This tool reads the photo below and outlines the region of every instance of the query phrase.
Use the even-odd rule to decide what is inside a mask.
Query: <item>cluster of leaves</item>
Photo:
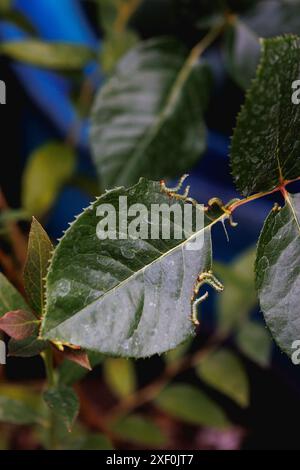
[[[252,252],[230,267],[216,265],[214,269],[227,283],[228,291],[219,301],[219,335],[234,331],[236,344],[243,354],[265,367],[270,361],[270,339],[264,328],[246,317],[256,302],[249,265],[255,256],[256,285],[262,310],[272,334],[282,349],[291,356],[293,341],[300,337],[297,307],[300,280],[299,273],[300,197],[287,192],[286,185],[300,178],[299,137],[299,108],[291,103],[291,83],[298,78],[300,43],[296,35],[257,41],[254,24],[259,5],[241,21],[232,11],[219,9],[206,19],[213,30],[188,53],[175,39],[157,38],[139,42],[136,34],[129,31],[128,21],[140,2],[126,2],[100,1],[100,12],[106,12],[102,26],[107,38],[100,58],[110,76],[96,98],[92,114],[91,140],[94,160],[102,186],[109,189],[76,219],[55,248],[38,222],[33,219],[24,274],[25,300],[4,276],[0,274],[0,328],[10,336],[9,351],[12,356],[27,357],[42,354],[47,370],[49,387],[43,394],[43,400],[26,394],[23,389],[13,398],[10,390],[0,390],[0,420],[20,424],[35,424],[46,447],[53,448],[53,428],[64,422],[66,430],[71,428],[79,412],[79,401],[71,385],[83,375],[82,366],[89,369],[103,360],[103,355],[142,358],[182,346],[166,355],[167,369],[179,364],[188,347],[186,343],[195,333],[190,317],[191,307],[190,297],[198,274],[212,270],[211,229],[216,222],[226,220],[238,206],[267,193],[281,191],[285,201],[284,208],[275,207],[268,216],[259,241],[256,255]],[[108,203],[117,206],[118,196],[127,196],[129,204],[142,203],[147,207],[154,203],[172,204],[172,200],[154,180],[179,175],[195,163],[205,148],[205,111],[207,107],[211,75],[208,65],[198,58],[205,48],[224,32],[224,55],[229,73],[244,88],[254,76],[257,60],[261,57],[257,75],[250,88],[232,140],[231,157],[232,172],[237,188],[246,199],[220,206],[218,215],[210,207],[205,220],[203,248],[197,253],[186,251],[187,237],[180,240],[107,240],[100,242],[96,234],[98,205]],[[31,155],[23,179],[23,206],[30,214],[43,215],[51,206],[59,190],[75,174],[75,150],[62,143],[49,143]],[[198,388],[185,384],[170,384],[164,380],[166,387],[150,398],[157,408],[187,423],[223,428],[231,424],[220,406]],[[190,364],[204,383],[229,397],[243,408],[249,404],[249,384],[242,363],[232,350],[218,345],[202,356],[192,357]],[[94,52],[78,46],[46,44],[33,39],[17,44],[1,44],[1,51],[14,58],[50,68],[79,69],[94,57]],[[140,414],[121,414],[109,421],[109,433],[125,440],[151,446],[164,446],[164,437],[157,425]],[[122,402],[137,391],[134,364],[122,358],[105,360],[103,369],[106,382]],[[102,435],[89,435],[75,430],[71,439],[66,432],[60,440],[61,446],[69,446],[106,448],[111,445]],[[61,366],[53,372],[53,353],[63,359]],[[118,60],[129,47],[129,54]]]

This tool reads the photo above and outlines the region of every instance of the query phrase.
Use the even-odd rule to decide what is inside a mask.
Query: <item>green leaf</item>
[[[21,209],[5,209],[7,210],[2,211],[0,215],[0,226],[2,225],[6,226],[5,225],[11,222],[14,222],[27,221],[31,218],[27,212]]]
[[[104,378],[107,384],[111,390],[116,396],[121,398],[133,393],[136,387],[136,379],[135,368],[133,362],[122,358],[107,358],[103,364],[103,368]]]
[[[300,194],[293,195],[286,193],[286,205],[280,210],[273,209],[266,221],[259,240],[256,263],[256,282],[261,306],[266,322],[279,346],[290,356],[293,352],[292,345],[295,340],[299,340],[300,336],[299,307],[300,273]]]
[[[61,364],[58,368],[58,372],[59,384],[66,385],[71,385],[81,380],[88,372],[87,370],[77,364],[66,359]],[[88,355],[91,366],[93,368],[102,363],[104,356],[101,354],[89,351]]]
[[[64,184],[72,177],[75,168],[76,158],[74,150],[64,144],[54,142],[43,145],[34,151],[28,161],[23,175],[22,188],[22,203],[27,212],[36,216],[45,214],[51,208]]]
[[[27,405],[16,400],[13,400],[9,398],[0,396],[0,421],[8,423],[20,425],[31,424],[38,422],[38,417],[35,412],[29,409]]]
[[[232,170],[236,185],[243,196],[248,196],[253,193],[270,191],[279,186],[285,180],[293,180],[300,176],[300,161],[299,157],[300,137],[300,107],[292,103],[292,83],[299,78],[300,56],[300,48],[299,39],[295,36],[288,36],[280,38],[270,39],[262,41],[263,50],[262,57],[257,75],[248,93],[245,104],[238,118],[237,125],[232,141],[231,158]]]
[[[192,343],[193,339],[194,338],[190,338],[181,344],[176,348],[164,354],[164,358],[168,364],[170,364],[184,357],[188,351],[188,350]]]
[[[104,435],[99,433],[95,434],[91,433],[87,433],[84,435],[82,435],[82,431],[78,436],[73,436],[69,434],[63,443],[63,449],[68,450],[113,450],[112,444],[108,438]]]
[[[96,0],[99,6],[99,11],[100,29],[105,31],[105,36],[109,35],[113,31],[124,31],[131,17],[134,13],[138,7],[141,0]]]
[[[22,357],[24,358],[37,356],[38,355],[47,348],[48,343],[49,342],[37,339],[38,330],[36,333],[37,334],[23,340],[18,340],[10,339],[8,346],[8,350],[9,356],[14,357]]]
[[[170,386],[163,390],[159,396],[155,401],[156,406],[172,416],[178,419],[191,424],[211,427],[222,428],[227,427],[229,423],[222,409],[204,393],[196,388],[189,385],[180,384]]]
[[[236,340],[239,348],[247,357],[258,364],[262,367],[266,367],[270,365],[271,360],[272,346],[272,341],[270,335],[266,330],[266,328],[259,324],[251,321],[248,321],[241,327],[237,334]]]
[[[26,339],[32,335],[36,328],[38,321],[34,315],[30,312],[21,310],[14,311],[8,312],[0,318],[0,330],[4,331],[8,335],[17,340],[22,340]]]
[[[142,42],[129,52],[119,64],[111,79],[101,88],[94,105],[92,115],[91,140],[94,159],[102,184],[108,188],[120,184],[129,185],[137,182],[140,176],[156,179],[180,175],[198,160],[205,147],[205,131],[203,119],[203,112],[207,103],[210,78],[207,67],[201,63],[193,66],[177,43],[171,40],[158,38]]]
[[[22,41],[16,40],[1,43],[0,48],[0,53],[7,55],[13,59],[40,67],[51,69],[74,70],[80,70],[92,60],[95,58],[94,52],[88,47],[81,45],[70,44],[54,42],[47,42],[36,39],[23,39]]]
[[[137,35],[134,32],[127,30],[119,32],[111,32],[105,39],[101,53],[101,62],[102,68],[105,73],[110,74],[114,69],[118,61],[134,46],[135,46],[139,39]]]
[[[142,416],[136,415],[132,415],[127,417],[123,418],[118,421],[113,425],[112,430],[116,435],[126,441],[146,446],[160,447],[166,444],[166,439],[159,427],[152,421]]]
[[[226,29],[224,54],[225,64],[228,72],[236,83],[243,89],[247,89],[255,75],[255,73],[259,60],[261,50],[258,36],[241,21],[236,20],[234,24]]]
[[[255,263],[256,249],[250,248],[235,259],[228,265],[218,263],[214,263],[214,270],[216,274],[222,281],[225,286],[222,296],[218,296],[217,301],[218,325],[220,332],[227,333],[231,330],[237,328],[249,315],[258,302],[257,294],[255,288],[254,263]]]
[[[46,391],[43,396],[45,401],[49,407],[55,414],[58,418],[62,419],[66,426],[70,432],[79,412],[79,403],[77,395],[71,387],[63,386],[60,385],[59,387],[53,388]]]
[[[23,297],[21,295],[15,288],[1,272],[0,274],[0,317],[3,317],[7,312],[20,309],[24,310],[28,310],[29,308]]]
[[[195,333],[191,319],[191,293],[198,274],[211,268],[211,246],[210,227],[206,226],[195,235],[185,233],[181,239],[142,239],[138,238],[114,239],[99,240],[96,233],[97,226],[101,219],[97,214],[97,208],[103,204],[112,204],[118,217],[123,208],[119,206],[120,196],[127,196],[128,208],[136,203],[143,204],[147,213],[143,215],[143,226],[147,226],[149,236],[151,224],[151,204],[166,204],[170,207],[174,204],[183,211],[184,203],[168,196],[161,188],[159,183],[142,180],[130,189],[119,188],[109,191],[83,212],[67,231],[55,251],[47,277],[47,308],[42,323],[41,334],[43,338],[77,345],[87,350],[92,350],[112,355],[131,357],[143,357],[164,352],[176,346]],[[203,246],[197,249],[189,244],[203,234]]]
[[[197,367],[197,373],[199,377],[209,385],[233,400],[242,407],[247,407],[249,404],[249,384],[247,376],[243,366],[239,358],[229,351],[225,349],[221,349],[208,355],[201,361]]]
[[[32,308],[37,313],[38,317],[42,315],[45,299],[45,279],[53,250],[53,246],[47,234],[43,228],[35,218],[33,217],[29,237],[27,258],[24,270],[24,284],[27,297]]]

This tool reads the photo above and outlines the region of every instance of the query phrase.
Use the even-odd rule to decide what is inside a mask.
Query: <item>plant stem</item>
[[[234,212],[237,208],[255,200],[262,198],[280,191],[283,195],[284,194],[286,190],[286,186],[290,184],[300,180],[300,177],[296,178],[297,179],[282,181],[284,182],[275,188],[275,189],[265,192],[258,193],[248,197],[240,200],[234,203],[227,208],[229,212]]]
[[[51,349],[49,346],[41,355],[43,359],[45,367],[48,388],[52,388],[55,384],[55,377],[53,363],[53,354]],[[53,411],[49,409],[49,418],[48,441],[48,445],[50,450],[54,450],[56,447],[56,419]]]

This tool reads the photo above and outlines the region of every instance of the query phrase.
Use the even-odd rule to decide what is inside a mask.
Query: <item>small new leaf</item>
[[[32,313],[26,311],[20,310],[9,312],[0,318],[0,329],[15,340],[23,340],[29,337],[33,334],[36,329],[38,320],[36,318]]]
[[[89,371],[93,370],[92,369],[89,358],[88,354],[83,350],[75,350],[73,349],[68,347],[64,347],[64,351],[57,351],[56,349],[56,353],[64,359],[66,359],[76,364]]]
[[[29,237],[27,258],[24,270],[24,285],[28,299],[33,310],[40,316],[43,310],[45,298],[45,279],[53,250],[52,244],[47,234],[43,228],[35,218],[33,217]]]
[[[44,399],[50,409],[54,412],[57,417],[62,419],[66,426],[69,432],[70,432],[79,412],[79,403],[77,395],[71,387],[64,386],[60,386],[55,388],[50,389],[44,393]]]
[[[18,310],[18,309],[27,311],[30,310],[29,307],[23,297],[1,272],[0,275],[0,318],[8,312],[11,311]]]

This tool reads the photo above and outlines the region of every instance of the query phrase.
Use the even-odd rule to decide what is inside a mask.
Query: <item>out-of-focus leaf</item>
[[[27,424],[31,424],[39,422],[39,417],[34,411],[29,409],[27,405],[19,401],[10,399],[6,397],[0,396],[0,421],[8,423],[16,424],[21,425]]]
[[[293,343],[300,338],[299,302],[300,282],[300,194],[293,195],[285,193],[286,205],[280,210],[272,210],[266,221],[259,240],[255,270],[256,274],[256,283],[261,307],[267,324],[274,338],[283,351],[291,357],[293,353]]]
[[[254,30],[259,37],[265,37],[263,38],[287,34],[300,34],[300,25],[299,4],[299,0],[265,0],[263,1],[257,1],[255,7],[248,12],[243,16],[243,20],[247,23],[250,28]],[[265,19],[271,19],[268,21]]]
[[[106,436],[100,433],[92,433],[79,423],[77,422],[73,425],[72,432],[68,431],[66,427],[61,425],[61,421],[57,419],[54,424],[54,427],[57,444],[57,450],[113,450],[112,444]],[[48,429],[39,428],[36,431],[39,441],[47,448],[49,443],[48,435],[49,435]]]
[[[131,50],[118,65],[114,73],[98,94],[92,112],[91,140],[94,160],[100,179],[106,189],[122,184],[127,186],[137,182],[140,176],[155,179],[181,175],[197,161],[205,148],[205,127],[202,115],[207,105],[210,80],[209,69],[202,62],[192,66],[180,44],[170,39],[155,38],[141,43]]]
[[[31,214],[37,216],[42,215],[50,209],[63,185],[71,178],[75,168],[76,159],[74,150],[63,144],[54,142],[45,144],[33,152],[27,163],[23,176],[22,189],[22,199],[23,207]]]
[[[51,69],[74,70],[80,70],[92,60],[95,59],[95,52],[86,46],[72,44],[49,42],[43,42],[37,39],[27,39],[22,41],[14,40],[7,42],[2,42],[0,45],[0,53],[7,55],[13,59],[40,67]]]
[[[259,324],[251,321],[247,321],[249,322],[245,322],[239,330],[236,337],[237,344],[240,350],[250,359],[258,364],[263,367],[269,366],[271,361],[272,345],[272,341],[270,335],[266,329],[266,328]]]
[[[224,265],[220,263],[214,263],[214,270],[217,275],[222,281],[225,287],[223,294],[217,298],[218,328],[223,333],[227,333],[232,329],[237,328],[245,319],[258,302],[257,295],[255,289],[254,273],[255,249],[251,248],[241,255],[228,265]]]
[[[232,172],[238,190],[245,196],[255,193],[271,191],[284,182],[300,177],[300,160],[299,156],[300,138],[300,107],[294,104],[292,100],[292,83],[299,77],[300,57],[300,39],[295,36],[285,36],[277,38],[263,40],[262,56],[256,77],[247,95],[246,100],[238,119],[231,146],[231,162]]]
[[[146,446],[152,447],[162,446],[166,444],[166,439],[159,427],[152,421],[148,418],[142,416],[136,415],[133,415],[123,418],[118,421],[113,425],[112,430],[115,434],[123,439],[123,440]]]
[[[201,425],[211,427],[223,428],[227,427],[229,423],[222,409],[212,400],[200,390],[190,385],[179,384],[170,386],[163,390],[154,403],[161,409],[172,416],[190,424]]]
[[[100,27],[105,31],[105,35],[109,35],[113,31],[118,31],[120,32],[125,30],[131,17],[139,6],[142,0],[97,0],[99,7],[99,13]]]
[[[22,296],[1,272],[0,274],[0,317],[3,317],[7,312],[16,310],[20,309],[25,310],[30,310],[29,307]]]
[[[12,7],[13,0],[0,0],[0,14],[6,13],[10,11]]]
[[[197,367],[197,373],[200,378],[208,384],[233,400],[242,407],[247,407],[249,404],[249,382],[244,368],[238,357],[226,349],[222,349],[208,355],[203,359],[202,359]]]
[[[106,34],[108,34],[113,28],[114,23],[115,21],[118,8],[119,3],[121,2],[118,0],[97,0],[97,2],[99,6],[99,14],[100,26],[102,27]]]
[[[136,387],[136,378],[135,369],[134,365],[132,361],[121,358],[109,358],[104,361],[103,366],[103,371],[105,380],[107,384],[115,395],[119,397],[123,397],[133,393]]]
[[[64,440],[62,447],[65,450],[113,450],[112,444],[108,438],[104,435],[99,433],[97,434],[87,433],[83,435],[82,431],[76,436],[68,436],[68,438]]]
[[[188,340],[184,342],[176,348],[164,354],[164,359],[165,359],[167,363],[171,363],[183,357],[187,352],[193,340],[193,338],[189,338]]]
[[[41,423],[43,422],[43,409],[39,394],[32,391],[27,387],[14,385],[0,384],[0,421],[19,425]]]
[[[237,20],[233,25],[226,29],[225,44],[224,53],[225,65],[229,73],[235,82],[243,89],[247,89],[255,75],[256,70],[259,60],[261,49],[258,36],[242,22]]]
[[[79,381],[86,375],[88,371],[82,367],[75,363],[65,359],[62,363],[58,368],[59,383],[63,385],[71,385]],[[93,368],[102,363],[104,359],[104,357],[102,354],[89,351],[88,355],[91,366]]]
[[[30,312],[21,310],[14,311],[8,312],[0,318],[0,329],[15,340],[22,340],[26,339],[31,336],[34,332],[36,328],[38,321],[36,317]]]
[[[139,39],[136,33],[129,30],[127,30],[120,32],[111,32],[106,38],[103,47],[101,51],[101,64],[103,69],[105,73],[110,74],[114,69],[117,63],[122,57],[127,52],[134,46],[135,46]]]
[[[47,277],[47,308],[42,323],[41,335],[43,339],[50,339],[79,346],[84,349],[96,351],[116,356],[135,357],[143,357],[164,352],[175,347],[194,334],[194,328],[191,319],[191,293],[198,274],[211,270],[211,238],[209,225],[192,235],[186,232],[178,240],[171,236],[167,239],[150,237],[146,240],[129,236],[126,240],[108,238],[100,241],[97,235],[97,227],[102,218],[97,215],[98,207],[103,208],[103,204],[112,204],[119,218],[119,197],[126,196],[129,208],[134,203],[144,204],[148,211],[143,224],[148,232],[151,225],[148,218],[153,204],[165,204],[169,207],[177,203],[183,212],[185,203],[169,197],[161,188],[159,182],[151,182],[141,179],[138,184],[129,189],[119,188],[107,192],[83,212],[65,233],[54,253]],[[162,217],[159,225],[170,218]],[[202,241],[198,244],[191,245],[195,239]],[[205,218],[204,225],[213,223]],[[189,204],[191,211],[198,210]]]
[[[43,396],[45,401],[49,407],[55,414],[58,418],[62,419],[66,426],[70,432],[72,427],[76,419],[79,412],[79,403],[77,395],[71,387],[64,386],[60,385],[61,386],[50,389],[45,392]]]
[[[24,284],[27,296],[31,306],[38,316],[40,317],[43,311],[45,300],[45,279],[53,250],[53,246],[47,234],[43,228],[34,217],[32,221],[29,237],[27,257],[24,270]]]
[[[38,391],[37,391],[29,385],[24,385],[8,383],[0,383],[0,396],[10,398],[14,400],[20,401],[25,404],[30,408],[36,409],[43,408],[43,403],[40,395]]]
[[[28,221],[31,217],[27,212],[22,209],[9,209],[0,213],[0,225],[4,225],[11,222]]]

